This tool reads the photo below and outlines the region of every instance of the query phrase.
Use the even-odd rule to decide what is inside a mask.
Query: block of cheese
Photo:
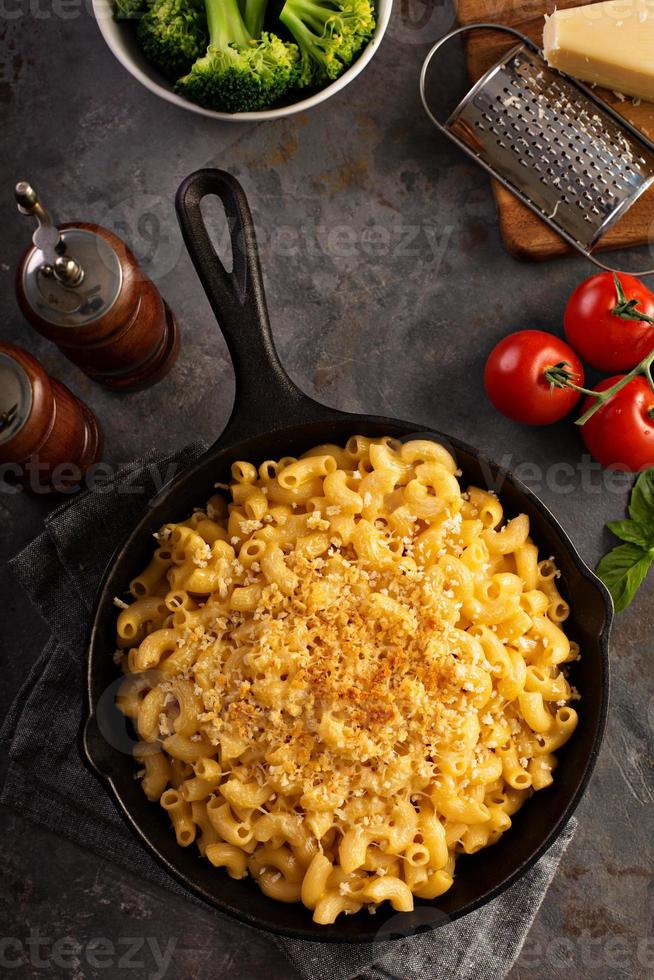
[[[609,0],[557,11],[546,19],[543,36],[543,49],[548,64],[586,82],[597,84],[619,93],[654,102],[654,7],[650,0]]]

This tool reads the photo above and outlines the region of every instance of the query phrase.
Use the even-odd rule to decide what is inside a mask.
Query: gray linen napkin
[[[61,836],[65,836],[157,884],[197,901],[165,874],[131,836],[105,792],[82,764],[77,745],[85,680],[86,645],[94,596],[107,562],[129,528],[137,523],[160,486],[201,454],[202,446],[195,445],[167,458],[149,456],[122,469],[103,488],[81,494],[49,515],[43,533],[11,562],[13,570],[51,630],[51,636],[7,716],[0,737],[8,746],[8,765],[0,801]],[[347,980],[355,975],[373,978],[482,980],[505,977],[515,960],[575,828],[572,820],[556,843],[526,876],[485,908],[431,932],[366,946],[349,946],[276,939],[277,945],[306,980]],[[402,935],[401,927],[390,932]]]

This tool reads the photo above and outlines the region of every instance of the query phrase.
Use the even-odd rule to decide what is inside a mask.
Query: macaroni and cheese
[[[398,911],[412,910],[414,898],[434,899],[452,886],[457,852],[471,854],[499,840],[528,796],[552,783],[556,750],[572,735],[578,719],[564,665],[579,655],[560,627],[570,610],[556,587],[558,573],[551,557],[540,560],[525,514],[505,520],[498,497],[478,487],[460,488],[455,460],[443,446],[427,440],[400,441],[355,436],[343,447],[322,445],[297,458],[233,463],[231,484],[187,520],[162,527],[151,563],[131,584],[132,604],[118,603],[118,656],[126,673],[117,702],[135,722],[143,791],[167,811],[180,846],[198,845],[201,856],[236,879],[251,874],[266,895],[285,902],[304,902],[318,924],[387,901]]]

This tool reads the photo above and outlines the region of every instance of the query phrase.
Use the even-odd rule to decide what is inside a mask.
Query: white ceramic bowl
[[[374,55],[388,26],[393,0],[376,0],[377,25],[373,37],[350,68],[332,83],[309,97],[294,103],[263,111],[236,113],[224,113],[204,108],[185,99],[174,92],[172,84],[166,81],[147,60],[141,51],[136,40],[134,24],[128,21],[115,21],[113,17],[113,6],[111,0],[92,0],[95,18],[106,43],[119,62],[145,87],[160,97],[180,107],[205,116],[230,122],[253,122],[283,117],[309,109],[325,101],[347,86],[366,66]]]

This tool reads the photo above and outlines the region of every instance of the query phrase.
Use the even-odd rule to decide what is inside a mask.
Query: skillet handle
[[[270,327],[254,226],[246,196],[239,182],[229,173],[215,169],[201,169],[188,176],[179,187],[176,197],[176,209],[184,241],[230,351],[236,378],[236,395],[231,417],[221,439],[235,442],[264,431],[271,431],[299,421],[324,418],[328,410],[303,393],[287,375],[276,352]],[[228,272],[215,251],[201,211],[201,202],[207,196],[216,196],[222,202],[229,228],[233,262],[232,272]]]

